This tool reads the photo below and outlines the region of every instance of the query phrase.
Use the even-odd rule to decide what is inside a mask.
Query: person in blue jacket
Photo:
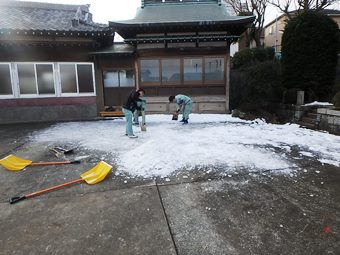
[[[126,103],[122,106],[122,110],[125,116],[126,120],[126,135],[130,138],[136,138],[139,136],[134,135],[132,125],[133,113],[134,115],[135,110],[140,110],[142,109],[138,106],[138,102],[142,99],[139,98],[142,97],[145,95],[145,90],[143,89],[139,89],[136,91],[131,92],[128,98]]]
[[[179,113],[182,109],[183,117],[181,121],[184,124],[188,124],[189,114],[191,113],[192,107],[192,102],[191,98],[185,95],[179,94],[175,96],[171,95],[169,98],[169,103],[173,102],[177,103],[179,107],[177,111]]]

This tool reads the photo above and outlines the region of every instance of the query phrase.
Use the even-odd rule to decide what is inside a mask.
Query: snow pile
[[[332,106],[334,105],[328,102],[322,102],[314,101],[314,102],[302,105],[305,106]]]
[[[325,133],[300,128],[296,125],[278,125],[268,124],[261,120],[252,121],[246,121],[223,114],[190,114],[190,124],[182,126],[178,121],[171,121],[171,115],[153,115],[147,116],[147,132],[141,132],[139,127],[134,128],[137,139],[130,139],[125,136],[125,123],[124,119],[97,121],[60,123],[37,133],[32,137],[33,141],[56,143],[62,141],[66,143],[77,143],[84,148],[106,152],[118,158],[118,171],[137,176],[149,177],[154,176],[167,176],[177,170],[183,169],[190,170],[202,167],[209,170],[219,166],[226,172],[244,168],[248,171],[265,170],[276,170],[288,172],[295,167],[287,155],[291,150],[291,146],[298,146],[302,154],[317,158],[319,161],[340,166],[340,137]],[[105,158],[109,162],[114,160]]]

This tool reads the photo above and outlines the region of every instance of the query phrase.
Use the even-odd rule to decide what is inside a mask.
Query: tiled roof
[[[185,23],[195,22],[201,24],[209,24],[216,22],[239,23],[247,23],[252,22],[254,16],[232,16],[228,14],[227,9],[224,5],[212,4],[179,4],[165,5],[161,5],[147,6],[143,8],[139,8],[134,19],[122,21],[112,22],[109,23],[116,24],[114,23],[123,24],[144,24],[167,23],[178,23],[187,22]]]
[[[180,3],[151,5],[147,5],[143,8],[139,8],[134,18],[129,20],[109,22],[109,25],[120,35],[125,39],[134,37],[139,33],[153,33],[186,32],[191,31],[193,32],[228,31],[234,35],[238,35],[244,31],[247,25],[252,23],[255,17],[253,16],[230,16],[225,5],[216,3],[187,3],[183,4]]]
[[[0,0],[0,29],[13,30],[23,30],[70,31],[102,31],[109,30],[108,25],[99,24],[92,21],[92,15],[89,11],[89,5],[69,5],[45,3],[31,2],[16,1]]]
[[[142,0],[142,6],[152,5],[156,5],[173,4],[179,4],[196,3],[221,3],[221,0],[144,0],[144,1]]]

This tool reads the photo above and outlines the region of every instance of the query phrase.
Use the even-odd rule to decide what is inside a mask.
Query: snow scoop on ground
[[[55,147],[52,149],[59,151],[60,151],[65,154],[70,154],[74,152],[73,150],[75,149],[67,149],[60,147]]]
[[[172,120],[178,120],[178,117],[179,113],[178,112],[174,112],[172,116]]]
[[[145,118],[145,111],[144,110],[141,112],[142,116],[142,121],[140,125],[141,129],[141,131],[146,131]]]
[[[13,204],[25,199],[33,197],[44,194],[44,193],[58,189],[69,185],[83,181],[84,181],[88,184],[92,184],[90,185],[96,184],[100,182],[105,179],[106,176],[108,175],[112,168],[112,166],[103,161],[100,161],[97,165],[88,171],[80,175],[81,178],[65,183],[52,187],[35,192],[25,195],[13,197],[9,199],[10,204]]]
[[[32,162],[31,160],[27,160],[16,156],[11,154],[0,160],[0,164],[8,170],[17,171],[19,171],[23,169],[28,166],[33,166],[50,165],[69,164],[76,164],[81,162],[79,160],[71,161],[66,161],[46,162]]]
[[[58,158],[64,155],[63,153],[53,148],[48,149],[55,154],[54,155]]]

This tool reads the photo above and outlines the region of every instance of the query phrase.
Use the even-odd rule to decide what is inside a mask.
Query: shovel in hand
[[[17,171],[19,171],[23,169],[28,166],[33,166],[50,165],[69,164],[73,164],[80,163],[80,161],[79,160],[73,161],[66,161],[46,162],[33,162],[29,160],[24,159],[11,154],[0,160],[0,164],[8,170]]]
[[[145,111],[144,110],[141,112],[142,116],[142,121],[140,125],[141,129],[141,131],[146,131],[145,118]]]
[[[178,112],[174,112],[172,116],[172,120],[178,120],[178,117],[179,113]]]
[[[40,195],[45,193],[51,191],[79,182],[84,181],[88,184],[92,184],[90,185],[96,184],[100,182],[105,179],[105,178],[111,170],[112,166],[103,161],[100,161],[97,165],[88,171],[80,175],[81,178],[65,183],[52,187],[42,190],[25,195],[13,197],[9,199],[10,204],[13,204],[25,199]]]

